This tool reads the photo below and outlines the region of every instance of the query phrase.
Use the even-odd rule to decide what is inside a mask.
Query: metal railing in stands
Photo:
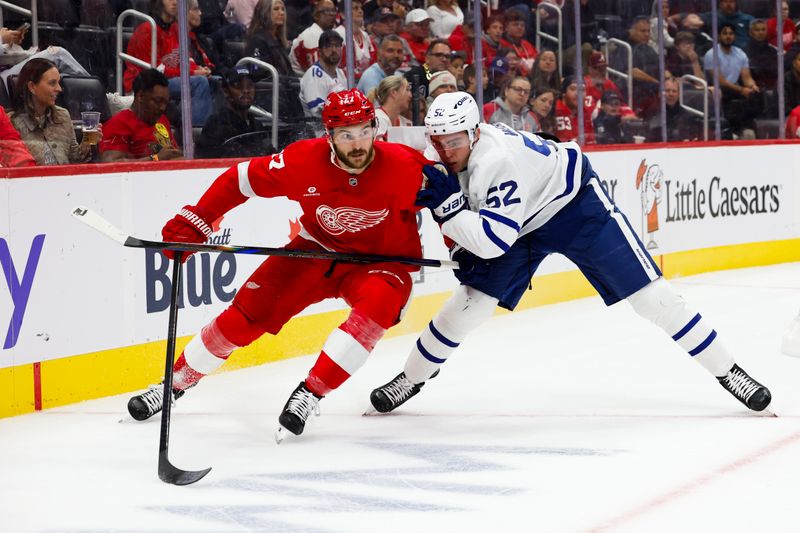
[[[704,141],[708,141],[708,84],[704,79],[691,75],[686,74],[679,78],[679,104],[681,108],[693,115],[703,117],[704,126],[703,129]],[[697,109],[689,106],[684,103],[684,85],[686,82],[691,83],[695,86],[699,85],[702,86],[703,92],[703,111],[701,112]]]
[[[561,9],[555,5],[547,3],[541,3],[536,8],[536,20],[535,24],[536,32],[536,49],[541,53],[542,48],[541,43],[542,39],[557,43],[557,56],[559,72],[559,78],[563,78],[563,63],[562,58],[563,48],[563,18]],[[557,15],[557,35],[555,36],[542,31],[541,28],[541,14],[542,10],[552,10]]]
[[[261,60],[251,57],[243,57],[234,65],[237,67],[244,65],[251,64],[268,71],[272,78],[273,87],[272,88],[272,121],[271,140],[273,147],[278,148],[278,139],[279,95],[280,86],[279,83],[279,75],[274,66]]]
[[[0,27],[4,27],[3,14],[3,9],[16,12],[31,18],[31,30],[32,46],[38,49],[39,42],[38,35],[38,0],[31,0],[31,9],[29,10],[10,3],[4,0],[0,0]]]
[[[123,94],[123,60],[127,61],[143,68],[155,68],[157,65],[157,33],[156,22],[151,16],[133,9],[129,9],[122,12],[117,18],[116,31],[116,89],[118,94]],[[151,28],[151,60],[149,64],[142,60],[126,53],[122,50],[123,46],[123,22],[128,18],[136,18],[144,21],[150,24]]]
[[[610,67],[607,67],[607,77],[611,74],[624,79],[626,82],[628,103],[629,107],[633,108],[633,79],[632,72],[633,68],[632,55],[632,48],[630,44],[622,40],[614,38],[609,38],[605,44],[605,53],[606,59],[610,64],[610,52],[609,45],[614,44],[625,49],[627,53],[627,72],[619,71]]]

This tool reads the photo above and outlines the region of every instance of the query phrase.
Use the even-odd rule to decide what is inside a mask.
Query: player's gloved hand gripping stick
[[[440,225],[468,207],[467,199],[462,191],[457,175],[440,163],[432,165],[426,165],[422,168],[426,183],[425,188],[421,189],[417,195],[415,205],[429,208],[434,218]]]

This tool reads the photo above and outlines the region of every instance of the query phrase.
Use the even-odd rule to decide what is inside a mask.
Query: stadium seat
[[[774,0],[738,0],[738,6],[739,10],[756,18],[761,18],[766,19],[771,17],[773,13],[775,4]]]
[[[81,22],[80,17],[80,13],[76,7],[76,4],[71,0],[47,0],[47,2],[38,2],[38,17],[40,21],[48,21],[63,26],[78,26]]]
[[[228,65],[235,65],[240,59],[244,57],[245,49],[245,41],[237,41],[225,40],[223,44],[223,55],[224,57],[223,62]]]
[[[18,75],[10,75],[6,80],[6,88],[9,99],[13,108],[14,99],[15,101],[16,86]]]
[[[110,118],[110,112],[105,87],[99,78],[93,77],[78,77],[64,76],[61,80],[63,92],[59,95],[57,103],[68,110],[73,120],[80,120],[82,111],[99,111],[103,122]]]
[[[106,31],[98,27],[86,26],[80,26],[71,31],[73,45],[69,50],[73,55],[91,75],[98,77],[106,86],[111,76],[114,66],[114,49],[107,46],[108,40]]]
[[[777,119],[769,119],[761,118],[755,120],[756,132],[756,139],[777,139],[779,136],[781,122]]]

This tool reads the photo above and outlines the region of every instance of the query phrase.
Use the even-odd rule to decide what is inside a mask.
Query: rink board
[[[38,169],[6,171],[0,183],[0,203],[8,215],[0,218],[0,256],[5,280],[0,292],[0,418],[137,389],[158,381],[162,372],[167,318],[168,266],[161,255],[122,247],[74,221],[69,214],[74,205],[90,206],[123,229],[143,238],[158,239],[162,223],[184,204],[192,203],[230,161],[139,164]],[[589,155],[608,192],[629,220],[633,231],[648,246],[667,277],[800,260],[800,202],[798,144],[783,143],[704,147],[676,147],[594,152]],[[236,290],[262,259],[242,256],[199,254],[184,266],[183,303],[178,330],[182,347],[199,328],[228,305]],[[268,336],[232,355],[224,369],[240,368],[318,351],[330,331],[347,315],[343,302],[329,301],[310,307],[274,337]],[[297,229],[298,205],[283,199],[255,199],[229,213],[220,223],[213,242],[270,246],[282,246]],[[524,308],[593,295],[593,290],[569,261],[555,256],[544,263],[519,307]],[[427,269],[416,279],[413,303],[405,319],[389,335],[417,332],[433,316],[456,283],[450,271]],[[446,258],[446,251],[435,224],[426,212],[419,217],[426,257]]]

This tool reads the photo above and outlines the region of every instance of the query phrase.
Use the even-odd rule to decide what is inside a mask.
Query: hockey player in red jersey
[[[212,234],[212,222],[251,197],[286,197],[300,203],[302,231],[285,248],[422,257],[414,201],[422,183],[422,168],[428,161],[414,150],[399,144],[375,142],[375,113],[372,104],[356,89],[329,94],[322,114],[327,136],[293,143],[277,154],[243,162],[221,174],[195,205],[186,206],[161,230],[165,241],[202,243]],[[274,257],[266,258],[237,293],[230,307],[209,323],[189,343],[174,365],[173,395],[176,400],[203,377],[222,365],[234,349],[250,344],[265,333],[277,334],[283,325],[309,305],[328,298],[342,298],[352,307],[348,318],[330,334],[310,372],[290,396],[279,418],[280,425],[276,437],[280,443],[285,430],[297,435],[302,434],[306,420],[320,399],[345,382],[364,362],[385,331],[397,323],[413,288],[410,273],[418,267],[392,263],[358,264],[312,259]],[[144,420],[161,410],[163,387],[156,387],[129,400],[129,412],[136,420]]]

